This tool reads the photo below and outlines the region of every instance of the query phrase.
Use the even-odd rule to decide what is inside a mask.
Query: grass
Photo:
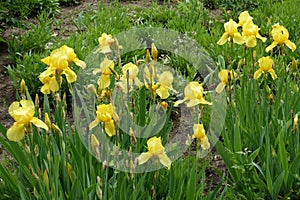
[[[8,68],[18,93],[17,100],[25,96],[27,100],[34,99],[36,92],[40,98],[36,100],[36,116],[45,121],[44,113],[48,113],[51,121],[47,131],[32,126],[32,132],[19,142],[7,141],[7,128],[0,125],[1,132],[0,143],[10,155],[5,158],[0,168],[0,199],[18,198],[25,199],[193,199],[294,199],[300,198],[300,170],[299,124],[295,119],[300,113],[299,89],[298,82],[300,78],[296,63],[299,59],[299,48],[293,52],[287,48],[283,49],[276,48],[270,53],[265,52],[265,48],[272,43],[270,33],[273,24],[279,23],[289,30],[289,39],[299,46],[299,17],[295,2],[290,0],[282,1],[265,0],[261,1],[193,1],[188,2],[153,4],[148,7],[124,6],[124,2],[99,3],[98,10],[78,13],[78,17],[72,20],[78,30],[67,38],[53,37],[53,23],[61,23],[46,13],[37,16],[37,23],[31,25],[31,29],[23,35],[8,42],[11,60],[15,63]],[[206,106],[196,106],[194,112],[201,112],[191,116],[187,129],[195,123],[203,123],[210,141],[224,161],[229,175],[216,170],[221,180],[218,184],[208,185],[207,171],[213,167],[210,158],[214,156],[211,152],[201,159],[203,149],[199,146],[189,149],[189,154],[173,161],[170,170],[162,169],[145,173],[124,172],[103,157],[95,155],[90,138],[92,132],[101,143],[107,137],[100,121],[97,131],[90,131],[87,136],[81,124],[93,121],[95,117],[95,106],[110,101],[108,97],[99,95],[91,98],[82,94],[78,98],[93,99],[92,107],[82,101],[74,111],[84,115],[86,121],[75,121],[75,128],[66,117],[71,100],[64,99],[63,95],[67,92],[67,99],[72,99],[72,86],[64,80],[60,90],[49,95],[45,95],[40,92],[42,84],[37,78],[48,66],[39,60],[50,55],[51,51],[65,44],[73,48],[79,59],[85,60],[88,66],[99,65],[104,53],[97,57],[91,54],[99,44],[97,39],[105,32],[114,36],[121,32],[150,26],[175,30],[193,39],[207,51],[218,70],[213,73],[216,77],[222,69],[234,70],[236,75],[226,88],[226,105],[222,104],[226,116],[219,140],[215,142],[209,128],[210,122],[216,126],[221,122],[213,122],[211,118],[213,110]],[[159,66],[163,63],[172,69],[175,74],[181,75],[189,81],[197,78],[197,73],[186,59],[168,51],[158,48],[158,60],[156,64],[153,51],[147,54],[145,49],[130,51],[120,57],[116,54],[105,54],[114,61],[116,74],[126,76],[121,69],[124,64],[141,60],[140,70],[152,65]],[[231,19],[238,21],[239,13],[248,9],[255,23],[260,27],[260,34],[268,39],[265,44],[259,40],[255,48],[246,48],[242,45],[233,44],[216,45],[224,31],[223,24]],[[144,88],[129,94],[126,101],[127,117],[131,116],[141,125],[151,123],[151,112],[147,112],[150,106],[163,101],[160,97],[154,98],[151,90]],[[130,161],[136,165],[133,154],[150,151],[147,147],[147,138],[138,138],[126,135],[124,130],[119,130],[117,135],[107,139],[118,147],[124,147],[123,151],[130,152],[124,165],[129,165]],[[183,85],[179,90],[179,95],[172,92],[170,97],[165,100],[169,106],[167,113],[168,122],[158,134],[162,139],[162,144],[166,147],[172,124],[176,125],[175,121],[170,120],[174,102],[184,97]],[[271,56],[275,63],[273,67],[278,78],[273,80],[269,74],[263,75],[257,80],[252,77],[259,67],[257,61],[264,56]],[[222,16],[212,18],[211,11],[206,7],[223,9]],[[107,149],[100,144],[101,151],[111,151],[113,158],[118,159],[118,149]],[[110,74],[112,85],[107,89],[108,93],[119,80],[115,74]],[[205,94],[205,98],[217,105],[217,95]],[[27,87],[25,92],[19,87],[21,79],[25,80]],[[78,66],[71,65],[79,77],[82,71]],[[128,40],[124,49],[137,44]],[[157,44],[170,43],[158,39],[152,42]],[[92,68],[87,67],[87,72],[92,79]],[[50,41],[53,45],[48,49],[44,47]],[[91,56],[96,60],[89,64]],[[211,86],[207,82],[203,88]],[[96,90],[100,87],[95,84]],[[175,90],[177,85],[173,82]],[[292,63],[294,57],[296,62]]]

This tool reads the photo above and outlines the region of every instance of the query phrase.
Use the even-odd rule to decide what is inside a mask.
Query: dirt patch
[[[6,66],[10,64],[11,64],[8,58],[9,54],[8,52],[8,48],[6,43],[2,42],[1,44],[0,42],[0,123],[1,123],[6,127],[10,126],[13,122],[13,120],[8,113],[8,108],[11,103],[15,100],[15,91],[13,87],[13,83],[9,76],[5,67]]]

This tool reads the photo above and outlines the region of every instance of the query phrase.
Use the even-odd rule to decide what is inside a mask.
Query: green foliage
[[[0,19],[7,18],[7,20],[9,20],[10,19],[6,16],[12,16],[10,17],[16,18],[20,17],[21,19],[26,18],[33,16],[37,16],[41,11],[45,11],[48,13],[54,14],[54,13],[58,12],[59,8],[59,4],[58,0],[12,0],[14,1],[8,0],[4,0],[6,1],[1,1],[0,6],[2,8],[0,11]],[[4,21],[6,23],[10,23],[10,21]],[[1,22],[3,22],[2,19]]]

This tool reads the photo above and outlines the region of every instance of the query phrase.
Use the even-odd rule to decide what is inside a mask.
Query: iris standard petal
[[[18,109],[19,109],[20,105],[20,103],[16,101],[12,103],[9,107],[8,111],[11,116],[13,116],[13,112]]]
[[[20,124],[15,122],[7,131],[7,138],[11,141],[17,142],[21,140],[24,136],[24,124]]]

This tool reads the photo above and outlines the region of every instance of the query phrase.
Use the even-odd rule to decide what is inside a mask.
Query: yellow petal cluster
[[[110,46],[110,42],[111,44],[113,40],[112,35],[109,34],[108,36],[106,33],[104,33],[101,35],[102,36],[98,38],[99,45],[100,45],[99,49],[96,50],[96,52],[105,53],[110,53],[111,51]]]
[[[89,124],[89,130],[91,130],[95,127],[100,123],[103,122],[105,131],[110,137],[116,134],[115,126],[114,123],[114,119],[113,119],[115,114],[114,111],[114,109],[111,103],[109,104],[102,104],[97,106],[96,117],[96,119]]]
[[[194,138],[196,138],[199,143],[204,150],[206,150],[210,148],[210,144],[206,135],[206,134],[203,124],[194,124],[193,130],[194,132],[195,133],[191,136]]]
[[[224,24],[224,27],[225,31],[222,36],[217,43],[218,45],[222,45],[226,43],[228,40],[232,43],[243,44],[244,42],[244,40],[240,33],[239,33],[237,28],[238,28],[239,25],[234,21],[231,18],[229,21]]]
[[[242,35],[244,39],[245,43],[247,47],[255,47],[257,44],[256,37],[264,42],[268,39],[264,37],[263,37],[259,34],[259,30],[258,26],[254,24],[252,20],[249,20],[245,22],[242,27]]]
[[[138,66],[130,62],[130,63],[125,64],[122,68],[123,75],[121,76],[120,80],[117,84],[117,86],[118,86],[126,93],[132,90],[134,84],[140,87],[143,85],[141,81],[139,80],[138,76],[139,70]],[[129,85],[129,89],[128,87]]]
[[[259,65],[259,69],[254,73],[254,79],[258,79],[263,73],[270,73],[270,76],[271,74],[273,80],[274,80],[278,77],[277,76],[273,68],[274,61],[268,56],[267,57],[263,57],[258,60]]]
[[[238,26],[243,26],[246,22],[251,21],[252,21],[253,17],[251,16],[250,15],[248,11],[244,11],[241,13],[240,14],[238,18],[239,19]]]
[[[174,106],[178,106],[178,105],[187,101],[189,101],[186,103],[187,107],[191,107],[195,106],[199,104],[203,104],[212,105],[212,103],[205,100],[203,96],[204,89],[203,88],[202,84],[199,83],[195,81],[191,81],[193,82],[189,82],[187,86],[186,86],[184,90],[184,94],[185,96],[183,100],[179,100],[175,102]]]
[[[73,61],[76,65],[77,65],[85,69],[86,65],[83,61],[82,61],[78,59],[73,49],[65,45],[63,45],[63,46],[57,49],[53,50],[51,54],[47,57],[42,59],[41,61],[47,65],[49,66],[47,70],[41,73],[39,76],[40,81],[44,84],[42,88],[41,87],[41,92],[45,94],[49,94],[51,91],[54,92],[58,91],[59,87],[59,83],[61,83],[61,75],[65,75],[68,82],[68,83],[72,83],[77,80],[76,79],[77,77],[74,71],[70,67]]]
[[[162,165],[163,165],[169,169],[170,169],[172,161],[170,159],[165,153],[165,150],[162,144],[161,139],[162,138],[158,137],[155,136],[149,139],[148,138],[147,145],[148,151],[144,153],[141,154],[137,159],[138,159],[138,163],[139,165],[143,164],[149,160],[150,158],[154,157],[158,158]]]
[[[169,71],[164,71],[163,73],[159,75],[158,80],[158,84],[159,86],[157,90],[156,91],[157,95],[160,96],[161,99],[167,99],[170,95],[169,90],[173,90],[172,86],[173,78],[173,74]]]
[[[296,45],[292,42],[289,39],[289,34],[288,30],[284,27],[278,24],[276,24],[272,26],[271,37],[272,35],[273,41],[271,45],[270,45],[266,48],[266,52],[268,52],[278,45],[285,45],[293,51],[297,50],[296,49]]]
[[[106,57],[105,57],[103,61],[100,64],[100,68],[95,69],[93,72],[94,75],[98,73],[101,73],[101,75],[97,82],[100,90],[102,90],[110,86],[110,75],[113,74],[114,68],[114,64],[113,60],[111,60]]]
[[[13,125],[7,130],[7,138],[12,141],[18,142],[19,141],[24,137],[25,131],[24,129],[31,126],[31,123],[38,127],[48,130],[48,126],[41,120],[36,117],[34,117],[35,112],[34,107],[34,103],[30,100],[22,100],[19,102],[13,102],[10,106],[8,111],[15,121]]]

